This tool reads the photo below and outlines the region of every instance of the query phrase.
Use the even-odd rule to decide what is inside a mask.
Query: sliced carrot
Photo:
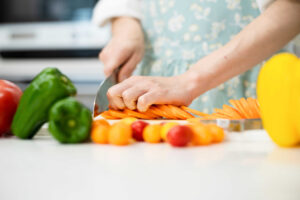
[[[248,100],[247,101],[249,106],[252,111],[253,115],[253,118],[259,118],[260,117],[258,112],[257,112],[255,99],[254,99],[250,97],[246,99]]]
[[[195,116],[194,116],[185,110],[184,111],[181,107],[177,107],[175,108],[179,111],[177,112],[181,112],[179,113],[187,118],[195,118]]]
[[[193,109],[190,108],[185,106],[181,106],[182,109],[190,113],[203,117],[208,116],[208,114],[201,112],[197,110]]]
[[[227,116],[221,113],[215,113],[215,115],[213,115],[217,118],[216,119],[220,118],[225,119],[229,119]]]
[[[236,108],[240,113],[242,117],[243,116],[244,119],[248,118],[249,116],[247,112],[245,110],[243,106],[244,105],[242,105],[240,100],[234,100]]]
[[[108,111],[103,111],[105,112],[101,113],[101,116],[106,119],[118,119],[110,115]]]
[[[241,108],[239,103],[238,100],[234,100],[232,99],[228,101],[230,102],[230,104],[234,107],[242,118],[245,119],[246,117],[242,110],[242,108]]]
[[[164,117],[161,115],[161,111],[158,109],[157,108],[157,107],[153,105],[154,106],[152,106],[146,111],[149,112],[160,117]]]
[[[195,118],[194,116],[182,109],[176,106],[172,105],[168,105],[170,108],[171,109],[175,112],[178,117],[178,118],[183,119]]]
[[[228,113],[230,113],[233,119],[242,119],[242,118],[238,111],[234,108],[225,104],[224,106],[223,104],[223,110],[227,112]]]
[[[144,114],[154,119],[159,118],[161,117],[157,115],[152,112],[148,109],[147,111],[141,113]]]
[[[252,106],[251,108],[251,104],[249,104],[249,101],[247,99],[243,98],[240,100],[242,101],[244,106],[246,106],[246,109],[251,119],[254,118],[255,118],[255,115]]]
[[[168,119],[169,119],[169,117],[164,111],[160,109],[156,106],[152,108],[153,111],[158,114],[162,117]]]
[[[146,115],[139,112],[135,111],[125,108],[124,111],[125,114],[131,117],[133,117],[141,119],[152,119],[152,118]]]
[[[253,98],[242,98],[239,100],[235,100],[231,99],[229,101],[232,106],[227,105],[223,105],[223,109],[215,109],[213,114],[210,115],[184,106],[179,107],[172,105],[153,105],[145,112],[134,111],[127,109],[122,110],[124,111],[113,110],[109,110],[102,113],[101,112],[101,116],[107,119],[119,119],[129,117],[133,117],[143,119],[156,119],[162,117],[168,119],[181,119],[185,120],[187,119],[196,118],[191,114],[197,115],[201,117],[201,119],[215,119],[219,118],[236,120],[237,119],[241,119],[260,118],[260,110],[259,105],[257,100]]]
[[[214,109],[214,111],[215,113],[213,114],[217,114],[221,115],[220,114],[223,116],[225,117],[223,118],[232,119],[234,118],[231,113],[228,113],[222,109],[219,109],[218,108]]]
[[[253,99],[255,100],[255,107],[259,115],[259,118],[261,118],[260,106],[258,100],[257,99]]]
[[[183,119],[183,117],[179,115],[173,106],[169,105],[165,105],[164,108],[164,110],[167,114],[169,116],[173,119]]]
[[[240,104],[242,109],[243,109],[244,114],[245,114],[247,119],[248,119],[252,118],[252,113],[248,106],[248,104],[245,98],[241,98],[239,101]]]
[[[177,110],[176,107],[177,106],[169,105],[165,105],[169,108],[166,109],[170,110],[167,112],[171,113],[172,116],[174,116],[174,119],[181,119],[179,120],[187,119],[185,117],[180,115]]]
[[[168,119],[177,119],[177,118],[168,107],[169,106],[163,105],[157,105],[157,108],[161,110],[162,114],[163,112],[164,114],[167,118]]]
[[[128,117],[128,115],[121,111],[115,110],[108,110],[108,114],[116,118],[120,119]]]

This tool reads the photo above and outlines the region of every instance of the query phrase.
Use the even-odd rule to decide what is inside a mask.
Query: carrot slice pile
[[[138,118],[141,119],[153,119],[147,115],[140,112],[135,111],[128,109],[124,109],[124,114],[127,114],[127,116],[132,117]]]
[[[205,119],[215,119],[219,118],[235,120],[242,119],[253,119],[260,118],[260,108],[257,100],[253,98],[249,98],[245,99],[246,98],[242,98],[239,100],[229,100],[229,103],[233,106],[223,105],[223,109],[215,109],[213,114],[206,116],[202,117]]]
[[[110,109],[100,114],[103,118],[110,119],[120,119],[128,117],[134,117],[140,119],[148,119],[146,120],[155,119],[174,119],[185,120],[194,118],[196,119],[211,120],[220,118],[233,120],[244,119],[249,119],[260,118],[260,108],[257,99],[251,98],[242,98],[239,100],[228,100],[231,106],[227,105],[223,105],[223,109],[214,108],[214,113],[210,114],[204,113],[190,108],[185,106],[165,105],[154,105],[150,106],[146,112],[140,112],[136,110],[125,109],[123,110],[114,110]]]

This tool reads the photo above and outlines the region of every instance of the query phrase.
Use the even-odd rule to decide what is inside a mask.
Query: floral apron
[[[260,13],[255,0],[156,0],[143,0],[144,17],[142,23],[145,32],[146,48],[145,56],[137,71],[138,74],[150,76],[172,76],[184,73],[192,65],[200,59],[226,44],[228,42],[248,24],[256,18]],[[250,70],[201,95],[193,101],[190,107],[206,112],[212,112],[214,108],[220,108],[224,104],[228,104],[228,99],[238,99],[242,97],[256,97],[256,82],[260,66],[257,66]]]

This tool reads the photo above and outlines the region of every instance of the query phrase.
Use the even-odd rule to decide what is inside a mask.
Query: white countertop
[[[166,144],[153,144],[137,143],[131,146],[121,147],[94,144],[60,145],[49,136],[39,136],[31,141],[24,141],[13,138],[0,138],[0,200],[56,200],[61,199],[65,200],[122,199],[139,200],[143,199],[198,200],[219,199],[242,200],[254,199],[275,200],[279,199],[290,200],[300,200],[300,148],[292,149],[279,148],[272,143],[264,131],[249,131],[242,133],[229,133],[224,143],[205,147],[173,148]]]

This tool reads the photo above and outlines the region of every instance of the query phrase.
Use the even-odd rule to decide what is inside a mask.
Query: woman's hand
[[[153,104],[161,104],[184,105],[189,105],[196,96],[195,96],[193,92],[196,87],[196,85],[191,82],[191,78],[187,73],[179,76],[169,77],[157,77],[135,76],[129,78],[121,83],[114,86],[109,89],[107,95],[110,103],[110,107],[114,109],[123,109],[126,107],[132,110],[137,109],[141,112],[145,111]]]
[[[112,39],[102,51],[99,55],[100,59],[104,65],[104,72],[106,76],[109,76],[114,70],[120,66],[123,66],[120,72],[118,78],[120,82],[128,78],[132,73],[136,67],[138,63],[142,60],[144,53],[144,36],[139,21],[135,19],[126,17],[120,17],[122,18],[117,18],[112,21]]]

